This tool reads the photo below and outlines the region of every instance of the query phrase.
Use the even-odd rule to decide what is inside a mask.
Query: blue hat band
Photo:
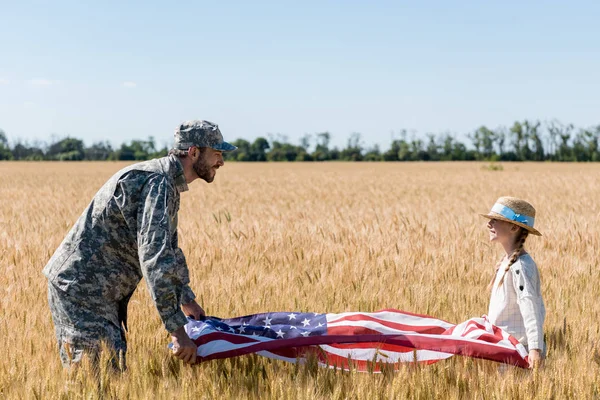
[[[534,227],[534,218],[526,215],[520,214],[515,213],[511,208],[503,205],[499,203],[497,203],[492,207],[491,211],[496,213],[512,221],[518,222],[526,225],[532,228]]]

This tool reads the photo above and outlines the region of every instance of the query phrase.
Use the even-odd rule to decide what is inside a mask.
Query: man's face
[[[195,148],[193,152],[197,152],[198,158],[192,164],[194,170],[198,177],[209,183],[213,181],[216,174],[216,171],[219,167],[224,165],[224,161],[222,156],[222,152],[211,148]]]

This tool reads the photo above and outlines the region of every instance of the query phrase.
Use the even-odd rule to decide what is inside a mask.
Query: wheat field
[[[191,285],[209,315],[228,317],[266,311],[300,311],[323,312],[366,311],[393,308],[435,316],[455,323],[487,313],[489,293],[485,290],[502,249],[487,242],[486,221],[476,213],[486,212],[500,195],[515,195],[529,200],[538,211],[536,226],[545,236],[529,238],[526,246],[540,268],[547,314],[545,329],[549,355],[544,367],[536,371],[498,368],[498,364],[457,357],[428,366],[406,365],[394,373],[371,374],[328,370],[310,363],[299,366],[253,356],[186,366],[171,357],[166,347],[169,341],[143,282],[130,303],[128,369],[122,376],[103,368],[99,382],[90,378],[85,366],[68,379],[62,370],[46,298],[46,280],[40,271],[97,190],[124,163],[4,163],[0,164],[0,398],[68,399],[72,398],[167,399],[237,398],[286,399],[331,399],[474,398],[497,399],[600,398],[600,301],[599,251],[600,247],[600,164],[505,163],[502,170],[493,170],[483,163],[336,163],[228,164],[219,170],[214,183],[194,182],[181,198],[179,238],[190,269]]]

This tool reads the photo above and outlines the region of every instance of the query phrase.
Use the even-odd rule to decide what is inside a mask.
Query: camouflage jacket
[[[102,186],[42,271],[53,285],[77,299],[83,300],[86,305],[118,326],[122,323],[127,328],[127,304],[142,277],[144,277],[161,319],[167,331],[171,332],[188,322],[179,305],[193,301],[195,296],[189,286],[189,276],[185,257],[178,246],[177,217],[180,201],[180,192],[188,190],[182,166],[177,157],[170,156],[136,164],[125,168],[118,172]]]

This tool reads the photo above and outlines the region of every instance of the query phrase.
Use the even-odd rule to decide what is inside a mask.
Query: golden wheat
[[[192,286],[208,314],[225,317],[259,312],[295,310],[321,312],[364,311],[392,308],[431,315],[455,322],[486,313],[489,294],[485,291],[501,249],[487,243],[486,221],[476,215],[487,210],[500,195],[515,195],[529,200],[538,210],[537,226],[545,236],[528,240],[527,247],[540,267],[547,314],[545,328],[549,354],[545,367],[536,373],[512,368],[500,372],[497,364],[458,357],[429,366],[405,366],[397,372],[372,375],[315,368],[314,363],[298,366],[253,356],[210,362],[193,367],[182,365],[167,352],[168,339],[143,283],[130,304],[128,371],[119,377],[104,369],[99,383],[89,378],[83,367],[69,381],[63,376],[46,299],[46,280],[40,271],[100,185],[124,163],[0,163],[0,394],[0,398],[157,398],[189,399],[226,397],[278,399],[513,398],[600,398],[600,319],[599,288],[600,210],[598,206],[600,164],[505,164],[502,171],[475,163],[426,163],[227,164],[211,185],[195,182],[182,197],[180,215],[180,240],[191,272]]]

